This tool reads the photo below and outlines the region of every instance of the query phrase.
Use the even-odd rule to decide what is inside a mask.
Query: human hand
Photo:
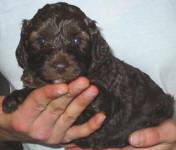
[[[129,140],[130,144],[135,147],[129,147],[121,150],[176,150],[176,121],[172,120],[169,120],[162,123],[162,124],[156,127],[152,128],[148,128],[140,130],[135,132],[130,135]]]
[[[16,111],[10,114],[3,113],[1,106],[0,111],[0,140],[2,141],[13,140],[25,142],[41,143],[48,144],[57,144],[70,142],[71,140],[87,136],[93,132],[100,127],[105,118],[104,114],[100,113],[91,118],[89,121],[81,125],[73,126],[72,125],[77,118],[90,102],[95,98],[98,93],[98,89],[94,86],[89,84],[89,82],[85,77],[81,77],[76,80],[70,83],[69,85],[65,84],[61,84],[47,85],[33,91],[19,107]],[[1,105],[2,103],[2,97],[1,99]]]
[[[156,127],[143,129],[136,131],[130,135],[129,139],[129,143],[132,145],[124,148],[110,148],[105,150],[176,150],[176,121],[172,120],[167,120],[169,121],[166,121],[160,125]],[[67,150],[92,150],[90,149],[82,149],[75,146],[71,147],[65,149]]]

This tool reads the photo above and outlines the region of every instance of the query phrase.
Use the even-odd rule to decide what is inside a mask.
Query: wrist
[[[10,129],[9,131],[3,128],[0,128],[0,141],[18,141],[16,137],[15,139],[15,135],[14,137],[11,131],[10,133]]]

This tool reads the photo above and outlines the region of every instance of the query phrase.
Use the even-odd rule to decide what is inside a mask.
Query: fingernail
[[[93,86],[89,87],[90,88],[86,91],[85,92],[85,97],[89,99],[91,99],[97,96],[98,92],[96,88]]]
[[[68,143],[72,141],[71,139],[66,139],[65,138],[64,143]]]
[[[68,91],[68,89],[64,88],[60,88],[59,90],[58,88],[57,94],[60,95],[66,94]]]
[[[82,90],[88,87],[89,85],[89,81],[87,80],[80,80],[80,78],[78,83],[77,81],[77,85],[76,83],[75,87],[77,90]]]
[[[142,146],[143,141],[143,137],[141,133],[136,133],[130,137],[130,144],[137,147]]]
[[[102,116],[98,118],[97,122],[98,124],[102,124],[104,121],[106,117],[105,115],[100,115]]]
[[[66,96],[69,98],[73,98],[75,96],[69,92],[67,92]]]
[[[84,96],[88,99],[91,99],[92,101],[92,97],[93,99],[96,95],[96,94],[88,91],[89,92],[85,92]]]

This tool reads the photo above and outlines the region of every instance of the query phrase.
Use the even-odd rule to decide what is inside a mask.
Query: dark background
[[[7,95],[8,94],[10,90],[8,82],[0,72],[0,95]]]
[[[19,142],[0,142],[0,150],[22,150],[23,148],[22,149],[22,144]],[[10,93],[10,89],[8,81],[4,78],[4,77],[0,72],[0,95],[8,95]]]

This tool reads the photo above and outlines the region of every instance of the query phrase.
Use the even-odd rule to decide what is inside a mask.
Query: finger
[[[13,124],[15,129],[20,130],[28,130],[29,128],[39,115],[46,107],[48,104],[56,98],[63,95],[68,92],[68,86],[65,84],[57,84],[53,85],[47,85],[38,89],[37,89],[30,94],[26,99],[23,104],[19,107],[18,111],[14,112],[12,119]]]
[[[138,148],[140,147],[136,148],[138,147],[133,147],[129,146],[121,149],[119,150],[176,150],[172,148],[175,148],[176,145],[175,144],[161,143],[163,144],[159,144],[154,146],[143,148]]]
[[[48,134],[46,135],[44,136],[50,136],[48,135],[51,131],[52,129],[57,120],[60,116],[60,115],[64,113],[65,109],[67,106],[73,99],[76,95],[80,93],[89,86],[89,81],[85,78],[81,77],[69,84],[69,91],[68,93],[64,95],[59,97],[53,101],[52,101],[46,106],[47,108],[43,111],[42,111],[40,115],[35,121],[30,131],[30,135],[34,137],[35,136],[39,136],[41,137],[43,136],[38,133],[36,134],[36,128],[39,128],[42,133],[41,134]],[[46,123],[48,124],[44,126],[41,124],[46,124]]]
[[[125,147],[121,149],[118,150],[145,150],[143,148],[139,148],[128,146],[126,147]]]
[[[169,120],[170,121],[166,121],[159,126],[158,127],[143,129],[135,132],[130,135],[129,140],[130,144],[137,147],[147,147],[155,145],[161,143],[171,143],[176,141],[176,122]]]
[[[88,88],[82,93],[77,97],[70,103],[65,111],[61,116],[56,123],[54,128],[52,132],[53,132],[52,135],[51,140],[58,140],[59,135],[63,135],[64,136],[69,127],[70,127],[77,118],[86,107],[94,99],[98,93],[98,89],[94,86],[91,86]]]
[[[68,143],[70,144],[64,144],[62,145],[66,148],[76,147],[77,146],[73,143]]]
[[[93,117],[87,122],[81,125],[74,126],[72,127],[68,130],[64,139],[64,142],[69,142],[73,140],[74,139],[76,139],[88,136],[89,135],[94,132],[99,128],[100,128],[105,119],[105,117],[104,113],[101,113],[97,114]]]
[[[52,84],[53,85],[49,84],[51,85],[47,85],[38,89],[37,89],[30,94],[27,98],[29,100],[24,101],[24,103],[22,107],[21,105],[22,109],[24,109],[29,108],[36,112],[37,112],[37,114],[42,112],[42,111],[47,108],[46,107],[49,103],[58,97],[59,97],[67,93],[68,91],[68,86],[65,84],[54,84],[56,85]]]
[[[89,87],[80,95],[69,105],[64,113],[61,118],[60,121],[64,121],[62,122],[67,123],[67,127],[70,127],[72,124],[83,111],[97,95],[98,93],[98,89],[94,86],[92,85]]]
[[[54,124],[56,120],[65,110],[68,105],[73,99],[75,96],[79,94],[89,86],[89,81],[85,78],[81,77],[69,84],[69,91],[68,93],[64,95],[59,97],[50,103],[45,110],[40,115],[40,116],[39,120],[36,121],[40,122],[42,121],[47,122],[51,122],[49,123]]]

